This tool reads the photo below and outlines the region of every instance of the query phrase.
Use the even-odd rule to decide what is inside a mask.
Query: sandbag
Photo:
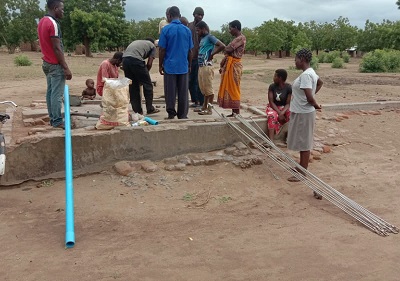
[[[131,85],[131,79],[125,78],[104,78],[105,82],[103,90],[102,102],[102,106],[103,110],[101,115],[96,125],[96,129],[104,130],[108,130],[118,126],[130,126],[129,117],[128,107],[130,103],[129,88],[130,83]]]

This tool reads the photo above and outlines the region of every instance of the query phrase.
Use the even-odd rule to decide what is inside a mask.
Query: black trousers
[[[188,83],[189,77],[188,73],[184,74],[170,74],[164,73],[164,90],[166,105],[166,110],[170,118],[176,116],[180,119],[186,119],[187,117],[189,107],[188,92]],[[178,107],[176,112],[175,108],[176,100],[176,95],[178,100]]]
[[[140,85],[143,85],[143,92],[145,100],[147,113],[154,110],[153,104],[153,87],[150,76],[149,72],[145,63],[145,61],[131,57],[123,57],[123,68],[125,76],[126,77],[132,80],[132,84],[129,87],[130,101],[132,108],[135,113],[143,114],[141,103],[140,90]]]

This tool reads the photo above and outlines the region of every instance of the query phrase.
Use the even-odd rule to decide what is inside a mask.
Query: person
[[[315,101],[315,96],[321,88],[323,83],[310,64],[312,57],[312,52],[307,49],[301,49],[296,53],[295,60],[295,67],[303,71],[294,81],[292,86],[293,96],[290,106],[290,117],[287,142],[288,149],[296,151],[300,151],[300,166],[307,170],[310,156],[310,152],[313,146],[313,137],[316,115],[316,108],[318,111],[322,107]],[[298,181],[300,180],[293,176],[287,179],[290,181]],[[314,197],[318,199],[322,199],[321,195],[314,192]],[[303,172],[299,170],[297,171],[303,173]]]
[[[213,104],[214,94],[212,82],[214,77],[214,71],[212,63],[215,54],[219,53],[225,49],[225,44],[224,44],[214,36],[209,33],[209,27],[204,21],[200,21],[196,26],[196,31],[200,39],[201,38],[199,46],[198,61],[199,68],[198,77],[199,86],[202,94],[204,95],[204,101],[203,105],[201,109],[198,113],[200,115],[212,115],[212,109],[208,107],[208,103]]]
[[[96,89],[94,87],[94,80],[92,79],[87,79],[85,83],[86,83],[87,88],[82,92],[82,99],[86,99],[93,100],[96,96]]]
[[[235,37],[227,46],[225,49],[225,58],[221,61],[220,66],[221,81],[218,94],[218,103],[221,108],[231,108],[233,113],[226,117],[232,117],[236,114],[240,114],[240,84],[243,66],[242,65],[241,59],[244,53],[246,42],[246,37],[241,32],[241,23],[237,19],[228,24],[230,34]]]
[[[103,78],[118,78],[119,76],[119,67],[121,66],[123,54],[122,52],[115,52],[112,58],[110,59],[104,60],[100,65],[97,75],[97,85],[96,89],[98,94],[101,96],[103,95],[103,91],[104,83]]]
[[[171,6],[167,14],[167,19],[171,22],[162,29],[159,42],[159,71],[161,75],[164,75],[164,88],[166,104],[166,110],[169,116],[165,119],[172,119],[176,116],[180,119],[187,119],[188,109],[188,74],[192,60],[192,52],[193,44],[190,29],[182,24],[179,20],[180,14],[179,7]],[[178,99],[178,106],[177,111],[175,110],[176,94]]]
[[[266,111],[268,117],[267,122],[268,133],[268,137],[272,140],[274,139],[274,135],[279,132],[283,124],[287,123],[290,118],[290,110],[289,110],[292,91],[291,85],[288,83],[286,81],[288,75],[286,70],[282,69],[277,69],[274,74],[273,81],[274,83],[270,84],[268,91],[268,103]]]
[[[186,17],[182,16],[179,18],[179,19],[183,25],[188,27],[189,23],[188,19]]]
[[[203,19],[204,15],[204,10],[200,7],[196,7],[193,12],[194,20],[190,22],[188,26],[192,34],[192,38],[194,46],[192,50],[193,55],[191,64],[191,68],[189,76],[189,90],[191,98],[192,104],[190,107],[196,108],[197,107],[201,107],[204,101],[204,97],[199,87],[198,80],[198,70],[199,72],[198,55],[200,38],[196,31],[196,25]]]
[[[64,12],[64,2],[61,0],[48,0],[47,3],[48,12],[39,22],[37,30],[43,60],[42,69],[46,77],[47,85],[46,98],[47,108],[50,119],[50,124],[52,127],[65,129],[65,127],[61,111],[63,96],[65,85],[65,80],[72,80],[72,74],[65,60],[62,39],[62,35],[59,20],[63,18]]]
[[[145,40],[136,40],[129,44],[123,55],[123,61],[122,63],[124,72],[126,77],[132,80],[132,84],[129,86],[130,100],[131,105],[134,112],[143,115],[143,112],[141,104],[140,85],[143,85],[143,92],[145,99],[147,115],[159,112],[160,111],[153,106],[153,86],[149,72],[152,67],[156,52],[156,48],[154,44],[154,39],[148,38]],[[147,64],[145,61],[147,58]]]
[[[163,28],[164,27],[169,24],[169,23],[168,19],[164,18],[159,22],[159,32],[157,33],[161,34],[161,31]],[[169,6],[166,10],[166,15],[169,11],[170,7]]]

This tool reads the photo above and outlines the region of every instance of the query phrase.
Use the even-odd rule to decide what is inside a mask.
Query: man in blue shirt
[[[188,87],[189,77],[188,79],[189,68],[191,67],[193,42],[190,29],[182,24],[179,19],[180,15],[180,11],[178,7],[172,5],[166,14],[167,18],[170,23],[161,30],[160,38],[158,43],[159,49],[159,71],[161,75],[164,75],[164,90],[166,105],[166,110],[169,116],[165,119],[172,119],[176,116],[180,119],[187,119],[189,105],[188,98]],[[177,112],[175,109],[176,93],[178,97],[178,105]]]

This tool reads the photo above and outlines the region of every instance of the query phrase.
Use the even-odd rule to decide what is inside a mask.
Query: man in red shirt
[[[97,93],[101,96],[103,95],[103,91],[104,83],[103,79],[106,78],[118,78],[119,76],[119,66],[120,68],[122,62],[123,54],[122,52],[116,52],[111,59],[104,60],[100,65],[97,75],[97,84],[96,89]]]
[[[47,104],[48,112],[50,119],[50,125],[56,128],[65,128],[61,112],[63,93],[64,93],[65,81],[72,79],[72,74],[65,60],[60,24],[58,20],[62,18],[64,13],[64,4],[63,0],[48,0],[47,3],[48,13],[39,22],[37,30],[42,54],[43,63],[42,68],[46,76],[47,84],[46,100]]]

